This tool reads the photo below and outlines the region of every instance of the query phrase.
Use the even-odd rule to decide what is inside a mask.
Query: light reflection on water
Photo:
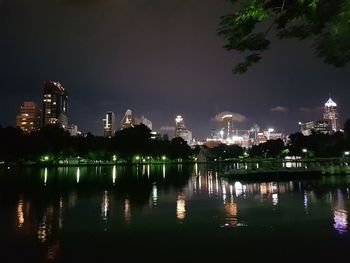
[[[131,229],[149,218],[155,229],[170,217],[179,226],[198,225],[200,220],[207,220],[206,224],[229,231],[239,231],[237,227],[245,226],[250,230],[261,226],[276,227],[284,224],[289,225],[291,217],[296,222],[303,222],[309,227],[315,227],[314,222],[327,222],[329,228],[338,235],[349,235],[348,226],[348,212],[350,202],[349,185],[338,178],[325,178],[320,181],[253,182],[233,181],[221,179],[217,170],[207,169],[201,165],[196,164],[190,169],[184,165],[175,166],[175,173],[166,165],[162,164],[158,166],[145,165],[129,168],[116,166],[104,167],[52,169],[47,167],[36,173],[39,178],[38,185],[34,184],[36,190],[22,189],[15,197],[13,211],[15,234],[24,233],[47,245],[47,257],[52,258],[56,257],[62,245],[60,236],[76,229],[81,232],[88,231],[96,232],[101,231],[101,223],[105,232],[121,231],[127,226]],[[5,206],[0,199],[0,210]],[[173,224],[166,227],[177,228]],[[143,176],[137,176],[139,170]],[[76,222],[85,221],[82,225]],[[202,216],[204,210],[207,217]],[[200,219],[196,221],[196,213]]]

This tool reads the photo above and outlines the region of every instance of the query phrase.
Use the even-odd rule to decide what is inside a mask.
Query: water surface
[[[292,261],[321,261],[339,262],[346,257],[350,242],[348,223],[350,176],[330,176],[315,180],[247,183],[220,179],[218,172],[223,168],[201,165],[141,165],[137,166],[121,166],[2,169],[0,173],[0,262],[94,262],[143,261],[150,260],[158,262],[220,261]]]

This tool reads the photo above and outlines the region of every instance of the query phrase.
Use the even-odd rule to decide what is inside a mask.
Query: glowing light
[[[278,203],[278,195],[279,194],[276,193],[272,194],[272,202],[275,207]]]
[[[158,195],[157,192],[157,186],[155,183],[153,186],[152,193],[153,205],[156,206],[157,206]]]
[[[162,167],[163,178],[165,178],[166,174],[166,168],[164,163]]]
[[[344,155],[349,156],[350,155],[350,151],[346,151],[345,150]]]
[[[274,129],[273,128],[269,128],[268,131],[269,133],[273,133],[274,131]]]
[[[47,168],[45,168],[44,173],[44,184],[46,187],[47,180],[48,172]]]
[[[179,221],[183,221],[185,218],[186,214],[185,199],[183,195],[181,194],[179,194],[177,200],[177,208],[176,212],[177,218]]]
[[[347,232],[347,224],[348,226],[347,220],[348,214],[347,216],[347,211],[342,209],[336,210],[338,209],[334,210],[334,227],[338,232],[338,233],[342,234]]]
[[[113,155],[113,161],[116,161],[117,160],[117,156],[115,155]]]
[[[115,165],[113,166],[112,175],[113,185],[115,185],[116,179],[116,166]]]
[[[140,156],[136,156],[135,158],[137,161],[140,160]]]
[[[162,159],[163,161],[166,160],[166,156],[162,156]]]
[[[243,192],[243,185],[239,182],[235,182],[235,186],[234,186],[235,188],[235,192],[237,197],[241,195]]]
[[[303,150],[302,148],[302,152],[305,153],[308,151],[305,147]]]
[[[80,169],[78,166],[76,173],[76,182],[79,183],[80,179]]]
[[[24,222],[24,215],[23,210],[24,202],[23,198],[20,198],[18,202],[17,209],[17,216],[18,224],[18,228],[21,228],[23,226]]]
[[[101,208],[101,213],[102,221],[105,223],[107,223],[108,219],[109,204],[109,200],[108,191],[104,191],[104,194],[102,199]],[[107,230],[106,226],[105,228],[105,232]]]

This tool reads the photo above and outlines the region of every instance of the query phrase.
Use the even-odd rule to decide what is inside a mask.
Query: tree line
[[[145,125],[138,125],[134,127],[121,130],[116,132],[115,136],[108,138],[93,135],[89,133],[85,135],[72,137],[66,130],[53,126],[47,126],[38,131],[26,134],[17,128],[9,127],[4,128],[0,126],[0,163],[22,163],[48,161],[55,162],[71,158],[78,158],[90,160],[133,162],[145,158],[155,161],[176,160],[196,160],[201,150],[205,150],[208,160],[220,160],[236,158],[283,158],[287,156],[316,157],[340,157],[350,150],[350,119],[345,123],[344,132],[337,132],[333,134],[314,133],[309,136],[305,136],[300,133],[291,134],[287,143],[281,140],[270,140],[265,143],[255,145],[248,150],[237,145],[226,145],[222,144],[210,149],[204,146],[189,147],[185,140],[178,137],[171,140],[164,138],[153,138],[151,132]]]

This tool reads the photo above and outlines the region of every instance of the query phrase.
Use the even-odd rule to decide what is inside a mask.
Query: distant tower
[[[134,123],[132,115],[132,111],[129,109],[128,109],[125,114],[121,121],[121,128],[123,129],[127,128],[134,127]]]
[[[231,138],[232,134],[233,126],[233,115],[231,114],[227,114],[223,116],[222,115],[221,120],[224,132],[224,136],[227,140],[227,138]]]
[[[338,114],[337,104],[330,98],[329,98],[325,105],[323,117],[324,120],[329,122],[332,132],[335,132],[339,130],[338,117],[339,117]]]
[[[105,120],[104,118],[103,120],[104,136],[106,137],[110,137],[114,136],[114,135],[116,131],[116,120],[114,112],[110,111],[109,110],[106,114]]]
[[[37,105],[36,103],[30,101],[28,102],[24,102],[22,106],[21,104],[20,111],[20,115],[17,116],[16,122],[16,126],[23,130],[26,133],[32,132],[40,129],[41,123],[41,110]]]
[[[57,125],[65,129],[68,127],[68,115],[67,117],[68,109],[68,95],[66,91],[62,85],[58,82],[54,81],[45,81],[43,84],[43,121],[42,119],[43,126],[52,125]]]
[[[186,141],[189,145],[192,143],[192,132],[187,129],[186,129],[184,121],[181,115],[177,115],[175,119],[175,137],[180,137]]]
[[[175,137],[180,137],[180,135],[182,132],[182,131],[186,129],[185,126],[184,121],[181,115],[177,115],[179,116],[176,116],[175,121]]]

